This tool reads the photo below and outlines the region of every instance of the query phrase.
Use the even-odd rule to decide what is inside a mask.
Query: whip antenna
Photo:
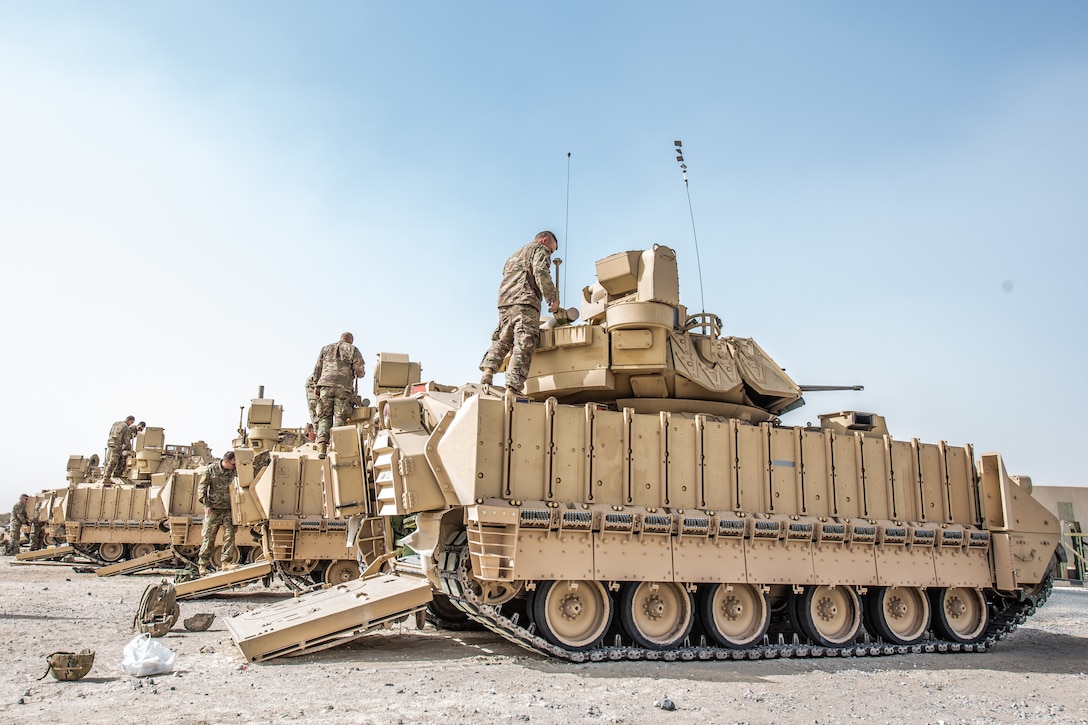
[[[676,158],[681,170],[686,192],[693,232],[693,239],[694,239],[700,290],[700,304],[703,312],[705,312],[705,301],[703,297],[703,284],[699,251],[695,224],[690,195],[690,190],[686,173],[687,167],[682,154],[682,143],[679,139],[674,142],[676,154]]]
[[[569,250],[569,208],[570,186],[570,177],[571,153],[567,152],[567,176],[566,199],[565,224],[564,229],[564,243],[567,249]],[[564,270],[563,277],[563,281],[561,285],[557,278],[556,284],[561,286],[563,291],[563,299],[567,299],[567,292],[565,284],[566,280],[566,273]],[[566,253],[569,263],[569,251]],[[556,272],[558,273],[558,266]]]

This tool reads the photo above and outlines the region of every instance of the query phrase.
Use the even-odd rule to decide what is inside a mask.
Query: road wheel
[[[824,647],[836,647],[848,644],[854,641],[858,635],[861,625],[861,609],[858,595],[851,586],[822,586],[806,587],[803,593],[795,597],[793,620],[795,628],[813,642]]]
[[[989,619],[989,610],[983,594],[979,589],[962,587],[931,589],[933,620],[933,628],[937,635],[948,640],[964,644],[977,643],[984,638]]]
[[[533,619],[544,637],[553,643],[570,651],[584,651],[597,646],[602,640],[611,622],[613,615],[612,601],[606,589],[600,582],[590,581],[561,580],[541,582],[533,599]]]
[[[699,617],[707,634],[720,645],[736,649],[744,649],[758,644],[766,634],[770,621],[771,609],[766,597],[758,586],[746,584],[723,584],[701,587],[697,599]]]
[[[876,587],[871,589],[867,597],[867,623],[875,633],[888,642],[903,645],[909,645],[922,641],[930,625],[930,602],[925,592],[917,587]]]
[[[328,584],[333,585],[349,582],[359,578],[360,574],[358,561],[352,560],[339,560],[331,562],[324,572],[323,581]]]
[[[314,559],[310,560],[293,560],[287,563],[284,568],[288,574],[295,576],[306,576],[312,573],[317,566],[318,560]]]
[[[694,622],[694,596],[680,584],[667,582],[629,582],[622,587],[618,604],[621,624],[629,636],[643,647],[663,650],[678,646],[689,634]]]
[[[148,543],[139,543],[133,545],[131,548],[131,558],[136,559],[153,553],[156,551],[156,547],[152,544]]]
[[[125,552],[125,548],[124,544],[116,542],[106,542],[99,545],[98,555],[103,561],[111,563],[119,561],[124,557]]]

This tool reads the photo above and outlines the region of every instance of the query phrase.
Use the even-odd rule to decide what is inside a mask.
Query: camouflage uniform
[[[46,502],[39,497],[33,512],[28,512],[28,517],[30,520],[30,548],[32,552],[44,548],[46,520],[48,515],[48,510],[46,506]]]
[[[532,357],[539,337],[541,302],[542,297],[551,305],[559,300],[550,272],[551,253],[546,246],[534,241],[515,252],[505,263],[498,296],[499,322],[492,335],[492,344],[480,363],[480,369],[499,370],[507,354],[511,356],[506,372],[506,386],[521,390],[528,375]]]
[[[104,473],[103,480],[107,482],[114,476],[123,472],[131,441],[135,433],[135,426],[130,426],[124,421],[117,421],[111,427],[107,444],[107,456],[103,469]]]
[[[312,374],[307,380],[305,386],[306,396],[311,423],[317,421],[317,410],[319,397],[316,388],[316,382],[315,378]]]
[[[236,559],[235,540],[236,528],[232,520],[230,487],[236,473],[223,467],[220,460],[208,466],[205,476],[198,489],[199,501],[204,507],[212,509],[210,515],[205,514],[202,530],[202,542],[198,562],[201,572],[205,572],[209,566],[218,530],[223,527],[223,539],[222,562],[232,562]]]
[[[13,507],[9,528],[8,554],[13,555],[19,553],[21,542],[22,530],[29,522],[27,514],[26,504],[20,500]]]
[[[353,410],[354,380],[365,376],[365,365],[362,355],[352,343],[341,341],[324,346],[319,354],[312,376],[315,383],[318,398],[316,409],[316,443],[327,443],[330,438],[331,427],[345,425]]]

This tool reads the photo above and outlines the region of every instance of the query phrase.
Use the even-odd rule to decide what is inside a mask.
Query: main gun
[[[863,391],[865,386],[861,385],[841,386],[833,385],[800,385],[801,392],[818,392],[841,391]]]

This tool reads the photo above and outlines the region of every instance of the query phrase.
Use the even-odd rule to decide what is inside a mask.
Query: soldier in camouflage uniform
[[[353,344],[353,335],[349,332],[343,332],[338,342],[324,346],[320,352],[312,374],[318,398],[316,411],[317,441],[319,448],[319,456],[324,459],[330,437],[331,427],[345,425],[353,410],[355,394],[354,387],[355,379],[365,377],[365,362],[360,352]]]
[[[135,418],[130,415],[123,421],[115,422],[111,427],[108,438],[106,459],[103,469],[103,482],[108,484],[113,476],[118,475],[123,469],[130,447],[130,443],[136,431]]]
[[[550,312],[555,312],[559,306],[558,294],[551,278],[550,265],[551,257],[558,245],[555,235],[549,231],[542,231],[528,244],[516,251],[505,263],[498,296],[499,322],[492,335],[492,344],[480,363],[482,373],[481,384],[492,384],[494,374],[501,366],[507,354],[511,356],[506,372],[506,388],[521,393],[530,368],[531,361],[539,336],[541,301],[542,296],[548,303]]]
[[[316,378],[312,374],[307,380],[305,386],[307,403],[311,421],[311,423],[317,420],[317,412],[319,398],[317,393],[316,384]]]
[[[44,548],[46,519],[48,515],[47,505],[47,500],[40,497],[38,497],[35,505],[32,510],[28,510],[28,517],[30,520],[30,547],[31,551],[39,550]]]
[[[228,451],[221,460],[208,466],[205,476],[198,488],[198,500],[204,507],[204,519],[202,529],[202,543],[199,554],[198,567],[199,577],[207,574],[218,531],[223,527],[223,545],[221,561],[225,564],[234,562],[236,557],[235,540],[236,528],[232,520],[230,487],[235,475],[235,455],[233,451]]]
[[[27,503],[29,498],[27,494],[22,494],[18,502],[14,505],[9,526],[9,538],[7,554],[12,555],[18,554],[20,549],[22,532],[23,527],[29,524],[27,509]]]

